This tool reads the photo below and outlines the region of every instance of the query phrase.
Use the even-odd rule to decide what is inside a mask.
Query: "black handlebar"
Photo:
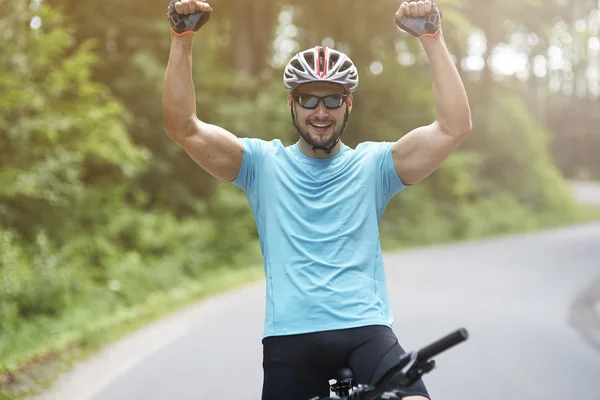
[[[455,331],[432,343],[421,349],[417,353],[417,360],[424,361],[434,357],[441,353],[462,342],[468,339],[468,331],[464,328],[460,328]]]
[[[455,331],[416,351],[410,352],[402,356],[395,365],[390,370],[373,385],[358,385],[348,397],[343,397],[339,400],[376,400],[384,398],[395,398],[402,399],[405,395],[404,390],[410,387],[423,375],[429,372],[435,367],[435,363],[432,358],[466,340],[469,336],[468,331],[464,328],[460,328]],[[394,395],[397,397],[390,397]]]

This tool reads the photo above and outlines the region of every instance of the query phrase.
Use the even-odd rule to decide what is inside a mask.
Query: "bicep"
[[[189,133],[176,141],[193,160],[202,168],[214,177],[226,181],[233,181],[238,174],[242,163],[244,150],[243,145],[237,137],[230,132],[223,128],[218,126],[209,124],[196,120]]]
[[[448,157],[455,148],[459,145],[463,138],[458,138],[443,132],[439,124],[435,122],[431,124],[417,128],[407,134],[394,143],[392,150],[395,168],[398,174],[404,183],[408,185],[414,184],[424,179],[434,172]]]

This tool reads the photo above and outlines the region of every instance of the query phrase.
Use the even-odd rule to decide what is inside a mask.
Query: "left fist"
[[[423,17],[431,13],[433,8],[433,3],[429,0],[419,0],[417,1],[403,2],[396,13],[396,18],[400,19],[404,17],[410,18],[414,18]]]
[[[424,36],[435,36],[441,31],[441,20],[442,16],[438,9],[437,5],[430,0],[419,0],[417,1],[403,2],[400,6],[395,16],[394,21],[399,28],[416,37],[420,38]]]

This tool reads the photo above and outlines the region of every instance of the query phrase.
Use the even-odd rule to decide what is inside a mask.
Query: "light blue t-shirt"
[[[240,171],[233,183],[245,191],[257,225],[264,262],[266,281],[266,311],[263,337],[356,327],[374,324],[392,326],[393,318],[388,299],[379,233],[379,224],[389,199],[405,187],[395,170],[391,150],[392,142],[364,142],[353,149],[345,145],[340,153],[329,159],[315,159],[303,155],[296,145],[284,146],[280,140],[267,141],[254,138],[242,138],[244,153]]]

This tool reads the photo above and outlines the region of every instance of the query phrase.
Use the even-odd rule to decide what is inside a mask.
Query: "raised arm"
[[[166,135],[183,148],[188,155],[201,167],[213,176],[221,180],[230,181],[235,179],[240,169],[244,151],[242,143],[230,132],[221,127],[203,122],[197,117],[196,100],[192,75],[192,46],[195,33],[191,32],[179,35],[173,31],[169,59],[165,75],[162,105]],[[210,6],[203,1],[191,0],[183,0],[174,4],[177,12],[182,15],[188,15],[197,12],[210,10]]]
[[[420,32],[419,38],[427,56],[433,78],[433,94],[436,116],[436,120],[429,125],[416,128],[399,139],[392,148],[395,167],[400,178],[406,184],[414,184],[424,179],[436,170],[447,158],[451,153],[470,133],[472,128],[471,115],[466,91],[443,38],[438,19],[437,31],[433,33]],[[432,3],[428,1],[402,3],[396,18],[431,15],[432,11]]]

